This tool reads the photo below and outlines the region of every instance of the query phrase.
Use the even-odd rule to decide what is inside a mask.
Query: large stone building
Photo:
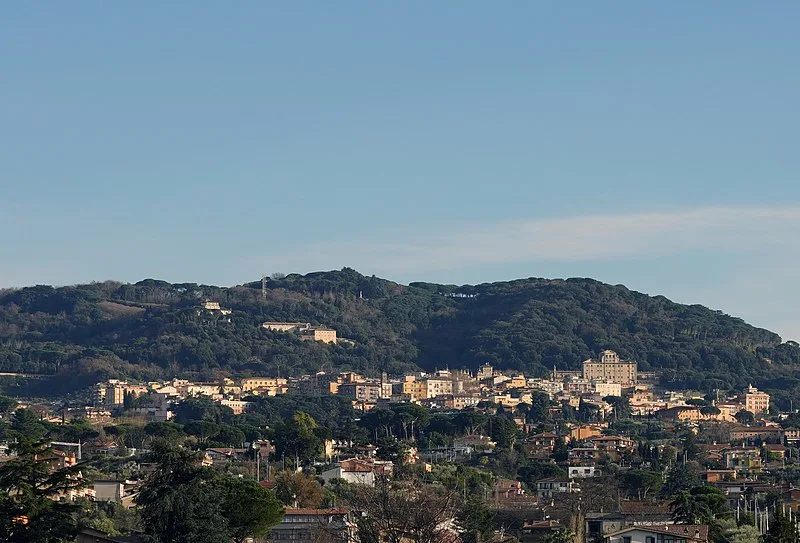
[[[745,409],[754,414],[768,413],[770,397],[767,393],[760,391],[756,388],[750,385],[745,394]]]
[[[583,362],[583,379],[590,381],[602,381],[610,383],[618,383],[624,386],[628,386],[636,384],[637,380],[637,364],[633,361],[621,361],[617,353],[610,350],[606,350],[601,353],[599,360],[590,359]]]

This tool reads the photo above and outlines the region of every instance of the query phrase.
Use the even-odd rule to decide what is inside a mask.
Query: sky
[[[387,2],[146,1],[140,2],[8,2],[0,14],[0,286],[61,285],[108,279],[136,281],[146,278],[228,285],[257,280],[263,274],[350,268],[401,282],[477,283],[527,277],[587,277],[721,310],[790,339],[800,339],[799,292],[795,271],[800,265],[800,42],[796,35],[800,3],[727,1],[615,2]]]

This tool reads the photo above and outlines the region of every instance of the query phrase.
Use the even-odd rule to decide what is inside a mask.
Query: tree
[[[216,474],[213,470],[199,466],[199,454],[178,448],[161,439],[154,441],[150,458],[157,466],[142,486],[137,502],[145,531],[154,543],[229,543],[228,523],[223,514],[221,502],[217,493],[219,486]]]
[[[614,419],[618,420],[630,418],[632,411],[629,399],[618,396],[607,396],[602,399],[604,401],[612,406]]]
[[[36,412],[29,408],[17,409],[12,416],[11,425],[11,432],[18,440],[27,442],[32,444],[40,440],[47,434],[48,428],[40,419]]]
[[[760,543],[761,538],[757,528],[755,526],[748,524],[737,525],[736,521],[732,519],[726,519],[719,522],[720,532],[722,536],[722,540],[732,543]]]
[[[516,423],[511,419],[505,416],[495,416],[491,418],[491,427],[492,429],[491,436],[496,442],[498,447],[503,448],[512,449],[519,434],[519,429]]]
[[[544,543],[572,543],[575,538],[575,533],[568,529],[564,528],[558,528],[560,529],[551,530],[544,538]]]
[[[661,488],[663,484],[662,474],[646,470],[631,470],[621,474],[620,478],[622,485],[627,491],[630,496],[634,496],[640,500],[644,500],[648,498],[648,494],[656,494]]]
[[[0,413],[7,413],[11,411],[17,407],[18,402],[12,398],[8,397],[9,396],[0,395]]]
[[[293,506],[296,504],[301,507],[308,507],[312,508],[320,506],[323,500],[324,494],[321,485],[316,481],[299,472],[281,471],[275,478],[274,483],[275,493],[277,498],[286,505]]]
[[[675,520],[686,524],[713,524],[715,520],[730,517],[731,512],[727,505],[726,495],[717,488],[705,485],[695,487],[688,491],[682,491],[676,496],[670,505]]]
[[[774,520],[771,522],[768,534],[764,538],[764,543],[798,543],[800,539],[798,535],[795,523],[791,520],[778,508],[776,512]]]
[[[283,505],[279,502],[274,493],[264,488],[257,482],[253,480],[234,477],[229,477],[224,481],[223,490],[223,514],[227,520],[229,534],[234,543],[243,543],[246,539],[260,537],[267,533],[270,527],[280,522],[283,515]]]
[[[300,463],[312,463],[322,452],[323,443],[316,432],[318,425],[312,416],[302,411],[296,411],[290,421],[279,423],[275,430],[276,453],[281,457],[285,456],[296,459]]]
[[[689,491],[681,491],[670,504],[674,520],[681,523],[688,524],[701,524],[709,522],[712,518],[712,512],[708,504],[701,500],[696,499]]]
[[[755,421],[755,417],[753,413],[749,411],[745,410],[741,410],[735,414],[734,417],[740,424],[751,424]]]
[[[453,493],[439,494],[431,487],[423,485],[406,484],[394,487],[385,479],[380,479],[373,488],[362,485],[354,485],[344,499],[352,508],[366,513],[356,519],[358,538],[361,543],[455,543],[458,535],[447,526],[456,513]]]
[[[78,507],[69,500],[62,502],[57,499],[84,485],[85,481],[79,476],[78,467],[58,467],[58,457],[53,456],[52,451],[45,442],[22,441],[17,449],[17,457],[0,466],[0,540],[21,543],[52,543],[74,541],[78,527],[76,519]]]
[[[493,514],[483,499],[479,496],[472,495],[465,501],[459,505],[456,511],[456,520],[459,527],[463,543],[479,543],[487,540],[492,533],[493,529]]]

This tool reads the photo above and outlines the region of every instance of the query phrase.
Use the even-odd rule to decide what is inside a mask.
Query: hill
[[[175,284],[149,279],[133,284],[109,282],[63,287],[38,286],[0,291],[0,371],[50,375],[37,388],[60,393],[89,385],[96,380],[116,376],[151,379],[182,375],[203,378],[225,375],[286,375],[347,368],[371,374],[448,367],[473,369],[487,362],[499,368],[521,370],[530,375],[544,375],[550,368],[578,369],[581,361],[608,347],[638,362],[642,370],[662,369],[664,385],[705,390],[739,388],[751,382],[765,389],[793,389],[799,382],[794,376],[800,363],[800,348],[783,342],[777,334],[750,326],[740,319],[701,306],[680,304],[589,279],[552,280],[535,278],[470,286],[417,283],[403,285],[346,269],[269,279],[266,299],[262,298],[260,281],[230,288],[187,283]],[[304,341],[293,335],[262,330],[259,323],[266,321],[302,321],[332,327],[355,344],[328,345]],[[211,299],[232,310],[229,321],[198,312],[199,303]]]

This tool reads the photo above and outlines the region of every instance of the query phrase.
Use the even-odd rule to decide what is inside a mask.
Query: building
[[[277,322],[269,321],[262,323],[261,327],[268,330],[273,331],[285,332],[292,331],[298,331],[312,327],[310,323],[292,322]]]
[[[344,460],[334,467],[321,473],[320,477],[327,482],[336,479],[342,479],[347,482],[353,484],[361,484],[370,486],[374,486],[376,479],[382,476],[387,477],[392,474],[394,465],[391,461],[377,461],[372,459],[364,460],[353,458],[352,459]]]
[[[745,409],[754,414],[766,414],[769,410],[769,403],[770,397],[767,393],[760,391],[751,385],[750,385],[745,394]]]
[[[708,525],[684,525],[666,524],[664,525],[640,526],[633,526],[608,534],[603,540],[607,543],[708,543]]]
[[[301,340],[316,341],[324,343],[329,343],[336,344],[338,341],[336,331],[330,328],[319,326],[312,326],[301,331]]]
[[[730,440],[735,441],[776,443],[783,443],[785,433],[783,429],[777,426],[755,426],[751,427],[743,426],[736,426],[730,430]]]
[[[726,469],[731,470],[735,470],[739,473],[748,474],[757,473],[761,471],[763,467],[763,463],[760,449],[755,447],[736,447],[724,451],[723,456],[723,462]]]
[[[287,380],[280,378],[255,377],[245,378],[241,380],[241,387],[242,393],[261,388],[269,389],[273,388],[276,389],[287,384]]]
[[[622,397],[622,385],[619,383],[596,381],[598,382],[594,382],[594,392],[602,398],[609,396],[613,396]]]
[[[209,301],[205,301],[200,304],[200,308],[197,313],[207,312],[212,314],[216,314],[220,315],[225,316],[232,314],[232,310],[223,308],[220,306],[219,302]]]
[[[314,509],[286,508],[282,521],[271,528],[265,539],[270,542],[315,543],[347,543],[355,541],[356,526],[352,518],[352,513],[347,509]]]
[[[584,425],[574,428],[570,431],[570,435],[569,437],[570,441],[583,441],[593,437],[600,436],[602,435],[601,428],[597,426]]]
[[[600,470],[593,466],[569,466],[568,469],[568,475],[570,479],[581,478],[589,478],[593,477],[600,476]]]
[[[358,382],[354,383],[343,383],[338,386],[338,395],[362,402],[376,402],[382,397],[382,387],[381,383],[369,382]]]
[[[575,483],[568,479],[564,480],[556,478],[548,478],[537,481],[537,497],[541,499],[546,498],[551,498],[558,493],[567,492],[574,492],[578,489]]]
[[[426,391],[424,398],[432,398],[444,395],[452,395],[453,391],[453,383],[451,379],[447,378],[440,378],[430,377],[424,380]]]
[[[636,384],[637,380],[637,364],[633,361],[621,361],[617,353],[610,350],[606,350],[601,353],[599,360],[587,360],[583,362],[583,379],[589,381],[600,381],[612,383],[618,383],[623,386],[631,386]]]

